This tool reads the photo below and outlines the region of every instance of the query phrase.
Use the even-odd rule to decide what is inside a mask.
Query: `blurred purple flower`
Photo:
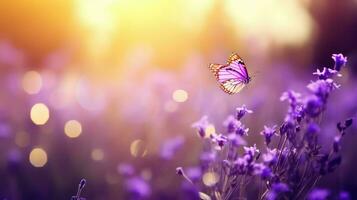
[[[135,171],[133,166],[130,164],[126,163],[122,163],[118,165],[117,169],[119,173],[120,174],[124,176],[130,176],[134,175]]]
[[[339,53],[341,54],[334,54],[332,55],[332,59],[333,59],[335,63],[334,68],[335,70],[340,71],[343,66],[347,63],[347,57],[343,56],[343,54]]]
[[[237,120],[242,120],[240,119],[244,117],[246,113],[250,114],[254,112],[253,111],[246,108],[246,107],[243,103],[242,107],[240,107],[236,108],[236,116]]]
[[[281,97],[280,98],[281,101],[285,101],[286,100],[292,105],[294,106],[292,107],[295,107],[297,102],[298,102],[300,97],[301,97],[301,94],[296,92],[292,90],[290,90],[288,91],[283,93]]]
[[[349,193],[345,191],[343,191],[339,193],[339,195],[338,200],[350,200],[351,198]]]
[[[131,199],[141,199],[149,197],[151,193],[151,189],[149,185],[146,181],[139,177],[134,177],[126,180],[125,184],[126,188],[130,195]]]
[[[200,180],[202,175],[202,171],[201,168],[197,167],[192,167],[188,168],[184,171],[186,171],[186,174],[190,179],[191,180],[194,182],[198,181]]]
[[[177,136],[177,137],[169,139],[165,141],[164,142],[161,148],[160,155],[163,158],[167,160],[168,160],[172,159],[175,153],[183,146],[184,142],[184,138],[181,136]]]
[[[268,194],[267,196],[267,200],[273,200],[280,199],[278,198],[280,194],[287,192],[289,192],[290,188],[289,190],[288,184],[287,186],[285,183],[274,183],[271,188],[271,189]]]
[[[260,132],[262,133],[259,133],[265,137],[265,141],[267,145],[269,145],[271,141],[272,136],[276,134],[276,126],[271,127],[265,126],[264,125],[264,130]]]
[[[254,153],[259,153],[260,152],[259,149],[258,150],[255,143],[253,146],[247,147],[243,147],[246,154],[253,156],[256,154]]]
[[[306,131],[306,140],[307,138],[308,142],[312,142],[309,140],[312,140],[317,133],[320,132],[320,128],[316,123],[312,122],[309,124],[308,125]]]
[[[231,141],[232,145],[236,146],[234,147],[239,147],[243,145],[246,145],[247,143],[241,136],[234,133],[232,133],[228,135],[228,140]]]
[[[267,180],[267,179],[272,177],[273,174],[271,168],[268,167],[261,163],[257,163],[253,165],[253,173],[254,175],[258,175],[260,176],[262,180]]]
[[[318,97],[314,96],[309,96],[306,100],[305,106],[305,110],[306,114],[312,118],[318,117],[321,112],[322,112],[323,108],[323,104],[321,100]]]
[[[277,157],[277,153],[278,155],[277,149],[272,149],[272,150],[268,148],[266,154],[265,152],[262,156],[262,158],[264,162],[265,163],[270,166],[275,164],[276,163],[278,158]]]
[[[212,137],[212,141],[216,143],[217,143],[218,146],[222,148],[228,141],[228,140],[227,136],[220,134],[218,135],[210,136]]]
[[[325,80],[331,78],[332,78],[332,76],[338,73],[338,71],[328,68],[324,67],[322,71],[321,72],[318,68],[317,71],[313,73],[313,75],[317,75],[319,79]]]
[[[326,200],[327,198],[330,194],[330,192],[328,190],[324,189],[315,189],[313,190],[312,190],[309,194],[307,198],[309,200]]]
[[[190,183],[184,182],[183,182],[181,186],[182,190],[183,190],[183,194],[184,198],[182,199],[193,200],[200,200],[199,196],[199,192],[195,186]]]
[[[324,102],[325,102],[329,94],[332,90],[337,88],[339,87],[338,85],[334,83],[333,79],[327,79],[325,80],[318,80],[308,84],[307,88]]]
[[[227,128],[227,132],[230,133],[235,132],[241,124],[241,122],[236,119],[233,115],[229,115],[225,121],[224,120],[223,125]]]

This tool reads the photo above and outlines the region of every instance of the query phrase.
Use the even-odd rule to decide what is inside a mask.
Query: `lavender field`
[[[357,0],[338,1],[308,0],[289,1],[179,0],[166,1],[162,0],[88,0],[20,1],[16,0],[0,2],[0,141],[0,199],[12,200],[85,199],[106,200],[111,199],[152,200],[236,200],[265,199],[352,200],[357,198]],[[239,55],[249,74],[242,91],[231,95],[221,89],[218,78],[209,68],[211,63],[225,64],[232,52]]]

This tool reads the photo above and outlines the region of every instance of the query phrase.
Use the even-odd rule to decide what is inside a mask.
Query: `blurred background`
[[[332,53],[342,53],[348,57],[348,65],[338,82],[343,85],[331,98],[325,121],[326,143],[330,142],[336,133],[335,123],[349,117],[356,116],[357,110],[357,67],[357,0],[334,1],[312,0],[285,1],[273,0],[262,1],[254,0],[136,0],[63,0],[43,1],[17,0],[0,2],[0,178],[0,199],[68,199],[76,193],[80,178],[87,178],[87,184],[82,195],[88,199],[127,199],[129,191],[139,187],[143,197],[150,199],[183,199],[181,192],[181,178],[175,175],[176,166],[192,166],[197,164],[202,143],[190,125],[206,114],[216,126],[210,129],[223,132],[222,121],[239,106],[244,103],[255,113],[244,120],[250,129],[249,144],[261,144],[263,140],[259,134],[263,126],[282,123],[287,107],[278,100],[282,92],[291,89],[304,93],[314,71],[318,68],[333,66]],[[231,96],[222,92],[207,67],[211,63],[225,63],[227,58],[233,52],[237,52],[244,60],[254,80],[237,95]],[[335,191],[347,190],[357,199],[356,144],[356,124],[343,143],[344,162],[336,172],[323,178],[318,185]],[[126,181],[128,173],[145,182]]]

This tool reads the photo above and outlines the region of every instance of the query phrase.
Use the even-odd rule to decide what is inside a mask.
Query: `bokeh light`
[[[33,105],[31,109],[30,115],[31,119],[32,120],[34,124],[39,125],[44,125],[48,120],[50,115],[48,107],[44,104],[42,103],[38,103],[34,105]]]
[[[45,150],[41,148],[35,148],[30,152],[29,159],[30,163],[35,167],[43,167],[47,162],[47,154]]]
[[[95,161],[100,161],[104,159],[104,152],[103,150],[99,148],[96,148],[92,150],[91,154],[91,158]]]
[[[188,97],[188,93],[184,90],[180,89],[176,90],[175,90],[172,95],[173,100],[180,103],[187,101]]]
[[[81,135],[82,129],[81,123],[76,120],[70,120],[66,122],[64,127],[64,131],[67,136],[71,138],[74,138],[79,137],[80,133]]]
[[[145,142],[139,139],[138,139],[136,140],[135,140],[131,143],[130,148],[130,152],[133,157],[144,157],[147,153],[146,145]]]
[[[42,86],[42,78],[40,74],[38,72],[34,71],[29,71],[25,73],[22,80],[22,85],[24,90],[29,94],[35,94],[39,92]]]
[[[207,172],[203,174],[202,179],[202,180],[204,184],[205,185],[210,187],[215,185],[219,180],[219,175],[217,173],[213,172]]]

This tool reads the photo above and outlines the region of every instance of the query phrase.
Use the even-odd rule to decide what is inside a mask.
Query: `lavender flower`
[[[240,119],[244,117],[246,113],[250,114],[254,112],[253,111],[246,108],[246,107],[243,103],[242,107],[240,107],[236,108],[236,116],[237,120],[242,120]]]
[[[351,198],[348,192],[343,191],[341,192],[340,193],[338,199],[339,200],[350,200]]]
[[[130,195],[130,198],[133,199],[140,199],[149,197],[151,193],[151,191],[150,187],[146,181],[139,177],[132,177],[134,178],[127,179],[125,183],[126,188]]]
[[[321,72],[318,68],[317,71],[313,73],[313,75],[317,75],[319,79],[325,80],[331,78],[332,78],[332,76],[338,73],[338,71],[328,68],[324,67],[322,71]]]
[[[241,127],[241,122],[236,119],[233,115],[229,115],[225,121],[223,123],[224,126],[227,127],[227,132],[230,133],[236,132],[236,130],[237,130],[240,125]]]
[[[269,200],[273,200],[278,199],[279,195],[280,195],[289,191],[289,189],[288,185],[287,185],[283,183],[276,183],[274,184],[273,184],[270,191],[267,196],[267,199]]]
[[[131,165],[127,163],[122,163],[118,165],[117,169],[119,173],[120,174],[124,176],[131,176],[133,175],[135,171],[132,165]]]
[[[310,192],[307,199],[310,200],[326,200],[329,195],[330,195],[330,192],[328,190],[324,189],[314,189],[314,190]]]
[[[277,156],[278,154],[277,149],[274,149],[272,150],[268,148],[266,154],[265,152],[262,156],[264,163],[268,165],[269,166],[270,166],[274,165],[277,161],[278,157]]]
[[[323,103],[320,98],[319,98],[315,96],[309,96],[306,100],[305,107],[305,111],[308,116],[312,118],[315,118],[320,115],[323,109]]]
[[[338,71],[340,71],[343,66],[347,63],[347,57],[343,56],[343,54],[339,53],[341,54],[334,54],[333,53],[332,58],[335,62],[334,69]]]
[[[227,136],[220,134],[215,136],[210,136],[212,137],[212,141],[216,143],[217,143],[218,146],[222,148],[227,142],[228,140]]]
[[[264,129],[260,134],[264,136],[265,137],[265,141],[267,145],[269,145],[271,141],[272,136],[276,134],[276,126],[271,127],[265,126],[264,125]]]

